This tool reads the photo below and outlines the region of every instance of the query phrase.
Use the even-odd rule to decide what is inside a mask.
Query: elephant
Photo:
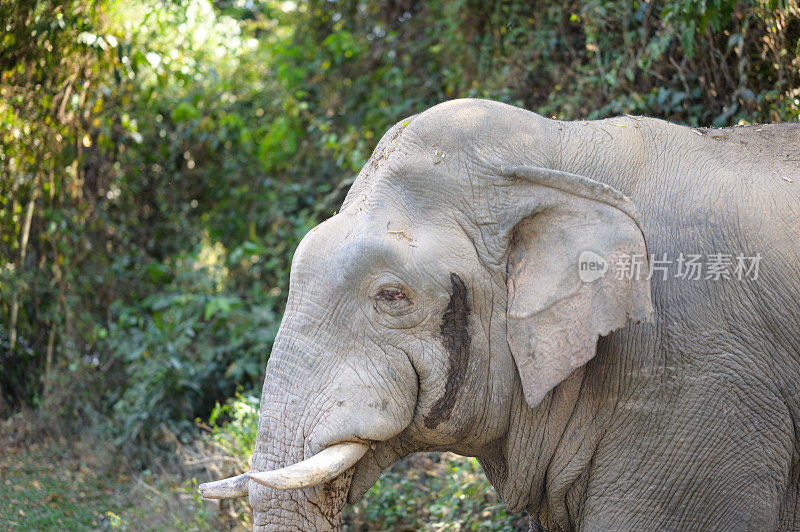
[[[200,486],[205,498],[249,496],[256,531],[340,529],[344,503],[357,501],[394,462],[416,451],[446,451],[477,458],[500,498],[511,511],[527,511],[535,530],[800,530],[800,124],[790,123],[712,129],[687,127],[652,118],[628,116],[588,121],[560,121],[493,100],[463,99],[441,103],[395,124],[383,137],[353,183],[339,212],[308,232],[293,256],[286,309],[267,364],[251,472]]]

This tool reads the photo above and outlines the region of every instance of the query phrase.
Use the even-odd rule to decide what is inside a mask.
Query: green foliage
[[[456,531],[461,530],[511,532],[517,530],[527,530],[528,522],[526,514],[513,514],[508,512],[485,477],[477,460],[449,454],[426,453],[412,456],[398,463],[385,473],[357,505],[347,507],[343,516],[344,530],[403,530]]]
[[[221,287],[226,275],[220,268],[202,264],[210,259],[207,253],[181,260],[171,272],[156,271],[157,278],[166,275],[172,279],[138,305],[111,309],[119,317],[116,323],[111,323],[105,341],[107,348],[124,368],[126,385],[108,396],[113,405],[113,414],[117,421],[116,432],[119,445],[131,442],[144,447],[156,436],[156,443],[168,443],[173,431],[183,441],[190,439],[194,431],[193,418],[206,415],[216,402],[223,402],[233,394],[235,382],[262,381],[265,359],[278,327],[278,318],[274,311],[275,302],[270,299],[244,298]]]
[[[223,455],[233,460],[241,473],[250,469],[250,456],[256,440],[259,406],[259,397],[252,395],[243,395],[238,392],[224,404],[217,404],[210,414],[207,428],[209,432],[204,439]]]
[[[0,7],[4,33],[0,37],[0,179],[0,309],[5,349],[0,350],[0,397],[0,412],[6,402],[15,405],[40,401],[43,381],[50,382],[57,329],[72,331],[79,323],[96,319],[92,312],[85,314],[75,308],[75,301],[86,296],[79,288],[85,284],[79,273],[89,260],[88,236],[96,234],[95,200],[89,192],[97,182],[82,172],[79,163],[92,155],[92,112],[104,99],[99,90],[101,72],[114,70],[120,61],[107,52],[118,44],[117,38],[102,27],[102,5],[66,0],[4,3]],[[73,351],[77,337],[59,344],[59,349]],[[105,257],[99,256],[93,259],[102,269]]]

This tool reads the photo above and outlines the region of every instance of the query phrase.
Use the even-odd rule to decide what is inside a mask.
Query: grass
[[[96,474],[87,464],[64,453],[53,447],[33,444],[26,448],[6,449],[0,461],[0,522],[10,527],[24,530],[43,529],[78,530],[113,528],[118,522],[124,506],[120,494],[124,482]]]
[[[203,501],[197,492],[194,479],[185,480],[174,474],[163,472],[157,475],[146,471],[135,476],[103,473],[109,469],[96,463],[98,456],[88,449],[77,450],[61,443],[51,441],[43,445],[35,444],[5,448],[0,459],[0,529],[23,530],[246,530],[246,523],[237,512],[231,519],[230,505]]]

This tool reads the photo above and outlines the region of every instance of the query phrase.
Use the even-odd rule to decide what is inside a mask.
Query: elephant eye
[[[394,286],[379,289],[372,298],[372,305],[379,318],[384,317],[391,317],[391,321],[382,322],[386,325],[393,328],[415,326],[424,316],[423,309],[419,306],[413,304],[413,292],[409,295],[401,289]],[[413,316],[417,316],[420,319],[415,322]]]
[[[378,292],[375,296],[375,300],[394,301],[398,300],[407,299],[404,293],[398,289],[385,289]]]

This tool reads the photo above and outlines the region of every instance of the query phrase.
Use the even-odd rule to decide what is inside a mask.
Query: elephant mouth
[[[277,470],[267,471],[252,471],[233,477],[214,482],[200,484],[199,489],[203,498],[224,499],[246,496],[248,492],[248,479],[262,485],[276,490],[292,490],[306,488],[329,482],[338,477],[354,466],[367,452],[371,445],[359,442],[342,442],[328,447],[307,459]]]

